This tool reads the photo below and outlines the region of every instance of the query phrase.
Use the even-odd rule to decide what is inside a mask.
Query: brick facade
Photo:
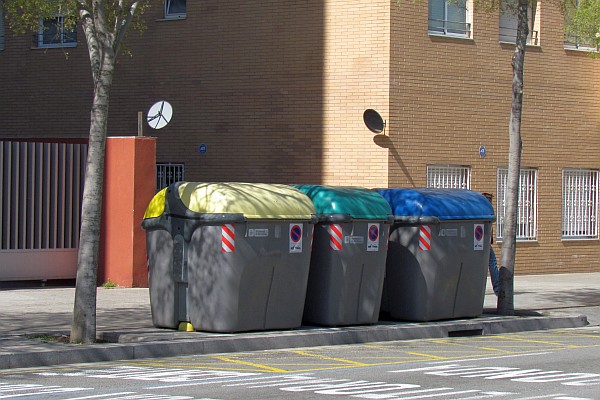
[[[186,180],[316,183],[373,187],[424,186],[427,165],[463,164],[471,168],[471,189],[495,193],[497,168],[507,166],[508,125],[511,97],[511,57],[515,46],[498,43],[498,14],[474,13],[472,40],[428,35],[428,3],[396,0],[271,2],[219,1],[188,1],[186,19],[164,21],[162,8],[157,4],[146,12],[147,30],[142,34],[131,32],[127,46],[133,55],[120,55],[111,96],[109,131],[114,136],[137,133],[137,113],[161,98],[169,101],[175,110],[171,124],[156,132],[145,126],[145,135],[157,136],[157,162],[185,162]],[[600,102],[599,62],[581,52],[564,50],[562,15],[553,4],[540,4],[540,46],[528,46],[526,60],[522,166],[538,169],[538,241],[518,244],[516,273],[573,272],[600,271],[600,241],[561,241],[561,176],[563,167],[598,168],[600,115],[595,111]],[[80,31],[78,48],[63,49],[32,49],[30,36],[14,36],[7,31],[4,50],[0,52],[2,84],[0,137],[31,136],[87,137],[92,89],[86,48]],[[372,134],[363,124],[362,115],[366,108],[377,109],[387,122],[386,136]],[[478,148],[484,145],[488,154],[481,159]],[[207,154],[198,153],[199,144],[206,144]]]

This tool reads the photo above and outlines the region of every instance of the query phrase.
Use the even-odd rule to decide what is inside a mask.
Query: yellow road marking
[[[339,362],[345,364],[364,367],[368,366],[372,366],[372,364],[368,364],[354,361],[340,358],[330,357],[322,355],[310,353],[306,351],[297,350],[293,350],[290,352],[297,354],[313,358],[317,358],[322,360],[326,360]]]
[[[238,360],[231,358],[223,356],[212,356],[211,358],[217,359],[223,361],[232,363],[237,364],[249,366],[256,368],[262,371],[285,373],[289,372],[289,371],[261,364],[254,363],[246,361]]]
[[[420,353],[412,352],[406,352],[406,354],[408,354],[423,357],[430,359],[439,360],[447,360],[450,358],[445,357],[437,356],[429,354]]]

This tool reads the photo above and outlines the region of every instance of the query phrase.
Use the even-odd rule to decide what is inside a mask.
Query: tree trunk
[[[89,142],[82,207],[81,226],[78,255],[75,298],[70,342],[94,343],[96,339],[96,301],[98,258],[99,250],[105,151],[108,115],[109,93],[112,82],[113,66],[108,64],[106,59],[95,85],[89,137]]]
[[[518,21],[516,47],[512,59],[513,77],[512,86],[513,92],[511,112],[509,126],[509,135],[510,139],[509,150],[507,188],[505,198],[505,215],[502,235],[503,241],[499,272],[500,278],[500,287],[497,304],[497,312],[501,315],[514,315],[514,272],[516,249],[516,233],[518,206],[519,184],[522,143],[521,136],[521,126],[523,98],[524,64],[526,44],[529,31],[528,26],[528,0],[518,0]]]

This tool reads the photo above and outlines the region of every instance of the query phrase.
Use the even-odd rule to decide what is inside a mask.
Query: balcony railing
[[[512,27],[505,27],[499,26],[500,34],[499,41],[503,43],[507,43],[516,44],[516,28]],[[539,44],[539,31],[531,30],[527,38],[527,45],[538,46]]]
[[[564,47],[567,49],[571,49],[589,51],[599,51],[598,45],[595,41],[591,40],[586,40],[576,35],[565,34]]]
[[[467,22],[461,21],[440,20],[429,18],[429,25],[428,29],[430,34],[445,35],[453,36],[470,37],[471,35],[471,24]]]

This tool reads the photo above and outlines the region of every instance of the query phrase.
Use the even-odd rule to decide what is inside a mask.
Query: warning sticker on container
[[[302,224],[290,224],[289,235],[289,253],[302,253],[302,234],[303,233]]]
[[[367,243],[367,251],[379,251],[379,233],[380,225],[377,223],[372,223],[374,224],[369,224],[368,228]]]
[[[426,251],[432,250],[431,249],[431,227],[426,225],[422,225],[419,229],[419,250]]]
[[[484,245],[484,225],[482,224],[475,224],[474,227],[474,250],[477,251],[483,251]]]
[[[235,251],[235,229],[233,224],[226,224],[222,226],[222,233],[221,248],[222,252],[229,253]]]

